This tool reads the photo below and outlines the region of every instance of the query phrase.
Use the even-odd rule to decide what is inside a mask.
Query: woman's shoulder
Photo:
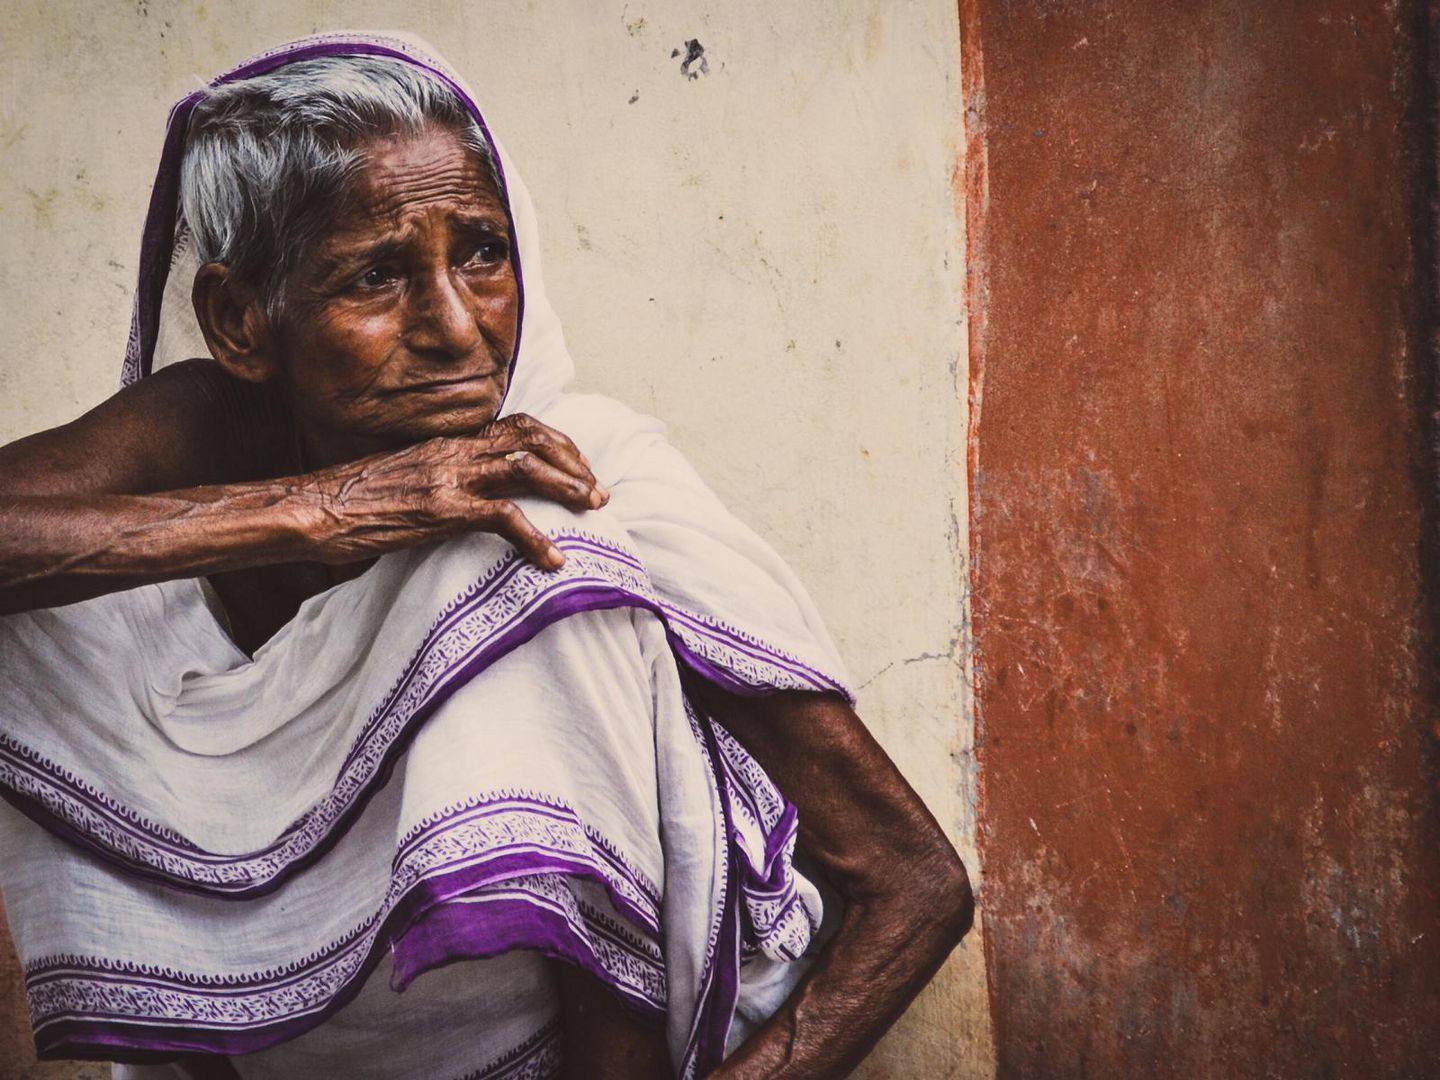
[[[0,448],[0,469],[5,493],[14,495],[138,494],[278,475],[289,452],[288,418],[278,396],[271,388],[234,378],[212,360],[193,359],[172,365],[116,393],[69,424],[42,431]]]

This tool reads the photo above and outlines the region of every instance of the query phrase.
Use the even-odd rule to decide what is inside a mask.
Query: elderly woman
[[[854,715],[833,649],[802,589],[771,550],[727,513],[649,421],[608,400],[565,393],[571,362],[541,281],[533,207],[460,81],[415,42],[385,37],[325,37],[290,44],[247,63],[176,106],[153,195],[122,392],[73,423],[0,449],[0,692],[0,787],[7,802],[0,868],[41,1054],[131,1061],[129,1075],[463,1077],[839,1077],[856,1064],[970,926],[966,872],[934,821]],[[814,875],[837,895],[824,932],[818,889],[791,861],[797,837]]]

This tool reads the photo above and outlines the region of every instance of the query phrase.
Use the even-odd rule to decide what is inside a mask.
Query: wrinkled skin
[[[367,153],[367,165],[336,217],[339,224],[310,248],[287,280],[279,325],[250,337],[211,335],[211,343],[236,351],[233,363],[280,383],[306,444],[307,460],[324,465],[411,445],[440,436],[475,433],[497,415],[505,391],[518,328],[519,290],[510,253],[506,210],[483,169],[454,135],[436,131],[426,138],[391,137]],[[224,273],[221,267],[201,272],[206,282]],[[223,302],[210,307],[223,314]]]
[[[386,552],[475,530],[501,534],[537,565],[553,568],[564,558],[510,501],[523,493],[584,512],[609,498],[578,448],[564,435],[524,415],[496,421],[517,331],[518,294],[504,209],[484,172],[447,130],[431,130],[409,138],[378,138],[334,228],[305,255],[287,285],[279,319],[220,263],[199,269],[194,303],[213,358],[175,365],[137,383],[72,423],[0,448],[0,614],[52,606],[163,580],[207,574],[222,597],[238,645],[252,652],[292,616],[300,603]],[[965,870],[938,824],[843,699],[791,692],[745,702],[698,683],[688,691],[745,745],[800,809],[801,846],[846,903],[840,928],[785,1006],[712,1075],[719,1080],[833,1080],[853,1070],[972,924],[973,902]],[[569,1076],[603,1080],[646,1080],[672,1074],[660,1030],[635,1020],[588,975],[558,970]],[[194,1076],[234,1076],[223,1059],[188,1061]]]

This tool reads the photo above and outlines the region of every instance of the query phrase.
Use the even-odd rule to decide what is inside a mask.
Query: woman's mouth
[[[462,393],[488,387],[499,373],[492,371],[486,373],[431,380],[408,384],[394,391],[400,393],[420,393],[433,394]]]

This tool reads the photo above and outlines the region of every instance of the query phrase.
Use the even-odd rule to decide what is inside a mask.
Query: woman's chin
[[[448,436],[452,437],[478,434],[498,417],[500,403],[497,399],[483,402],[456,406],[431,412],[406,425],[406,433],[410,442],[419,442],[429,438]]]

